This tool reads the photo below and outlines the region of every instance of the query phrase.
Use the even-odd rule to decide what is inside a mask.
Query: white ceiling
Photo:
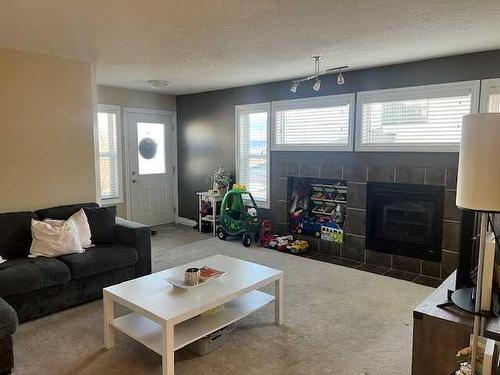
[[[183,94],[292,78],[309,74],[313,68],[310,55],[323,54],[322,68],[347,65],[353,69],[484,50],[500,48],[500,0],[235,0],[17,0],[2,2],[0,14],[0,46],[91,61],[96,63],[97,80],[99,84],[148,90],[147,79],[165,79],[171,83],[163,92],[171,94]]]

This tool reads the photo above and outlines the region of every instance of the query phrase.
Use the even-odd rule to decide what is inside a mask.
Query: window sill
[[[352,145],[347,145],[342,145],[274,145],[271,147],[271,151],[353,151]]]
[[[112,206],[116,205],[123,204],[125,203],[123,199],[121,198],[114,198],[112,199],[100,199],[100,205],[105,207],[108,206]]]
[[[383,152],[443,152],[458,153],[460,150],[460,144],[447,144],[449,145],[441,144],[375,144],[360,144],[355,146],[355,151],[370,152],[368,151]]]

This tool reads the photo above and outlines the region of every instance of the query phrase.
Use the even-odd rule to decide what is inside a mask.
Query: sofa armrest
[[[16,332],[18,324],[18,317],[15,311],[7,302],[0,298],[0,374],[10,374],[11,370],[14,366],[14,355],[12,339],[12,335]]]
[[[0,297],[0,339],[8,337],[12,335],[16,332],[18,324],[18,319],[17,314],[13,308],[4,300]]]
[[[121,218],[116,218],[116,230],[117,242],[134,248],[138,251],[139,258],[135,268],[136,277],[144,276],[151,273],[151,232],[149,227],[145,225],[126,220]]]

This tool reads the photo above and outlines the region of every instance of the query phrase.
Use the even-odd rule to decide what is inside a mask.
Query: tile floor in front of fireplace
[[[330,256],[319,259],[311,254],[304,254],[300,256],[312,258],[322,261],[381,275],[413,282],[419,284],[432,287],[436,287],[440,285],[443,280],[413,273],[367,264],[352,260]],[[173,248],[204,239],[211,238],[211,234],[204,233],[200,234],[189,226],[177,224],[168,224],[163,226],[157,227],[157,234],[152,237],[152,247],[155,248],[169,249]],[[296,256],[291,253],[290,256]]]
[[[411,272],[403,271],[364,263],[349,259],[330,256],[326,257],[322,256],[320,260],[316,254],[306,254],[308,253],[299,255],[301,256],[339,265],[381,275],[412,282],[419,284],[436,288],[443,282],[443,280],[423,275],[416,274]]]

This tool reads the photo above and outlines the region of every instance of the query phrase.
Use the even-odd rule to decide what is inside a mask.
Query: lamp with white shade
[[[473,374],[477,350],[477,344],[478,336],[484,334],[485,316],[488,312],[481,308],[490,303],[484,304],[483,290],[484,282],[491,287],[492,280],[483,280],[485,270],[492,267],[492,258],[488,257],[485,262],[485,249],[488,242],[494,246],[495,242],[493,235],[490,231],[490,214],[500,212],[500,113],[480,113],[463,116],[462,135],[460,150],[456,198],[456,205],[462,209],[480,212],[480,240],[477,265],[478,264],[476,287],[473,295],[474,299],[474,325],[472,347],[472,358]]]

